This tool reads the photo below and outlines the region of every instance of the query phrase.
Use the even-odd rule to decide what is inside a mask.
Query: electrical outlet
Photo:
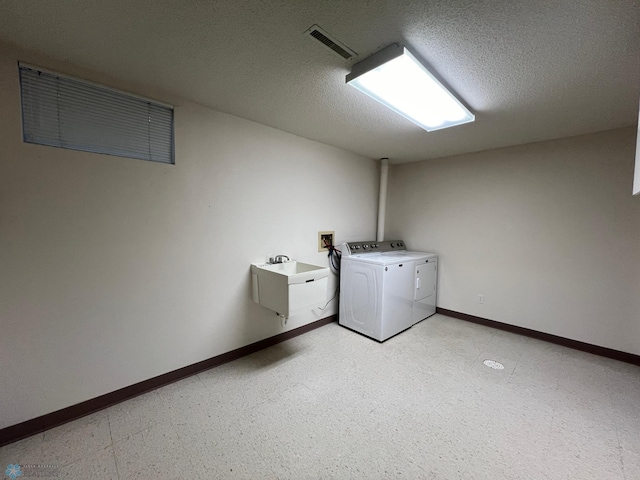
[[[480,304],[484,304],[484,295],[480,294],[478,296],[478,303]]]
[[[334,241],[335,233],[334,231],[318,231],[318,252],[323,252],[327,251],[326,244],[330,245],[334,245]]]

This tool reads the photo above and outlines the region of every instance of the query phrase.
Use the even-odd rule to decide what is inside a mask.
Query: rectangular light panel
[[[347,76],[346,82],[429,132],[475,121],[475,116],[432,75],[405,47],[394,44],[353,66],[351,74]]]

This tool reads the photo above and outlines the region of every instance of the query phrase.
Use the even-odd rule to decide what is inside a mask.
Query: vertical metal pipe
[[[380,242],[384,240],[385,219],[386,211],[387,184],[388,174],[388,158],[381,158],[380,181],[378,214],[377,235],[376,241]]]

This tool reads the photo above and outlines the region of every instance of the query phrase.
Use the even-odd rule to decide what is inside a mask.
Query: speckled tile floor
[[[231,478],[312,479],[536,479],[640,479],[640,368],[619,362],[439,315],[435,315],[381,345],[333,323],[278,345],[0,449],[0,464],[58,464],[57,479],[222,479]],[[505,368],[497,371],[482,364],[486,358],[501,362]]]

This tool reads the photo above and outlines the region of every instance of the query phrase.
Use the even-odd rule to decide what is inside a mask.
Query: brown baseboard
[[[337,314],[314,322],[211,358],[158,376],[115,391],[12,426],[0,429],[0,447],[82,417],[174,382],[220,365],[243,357],[336,321]]]
[[[451,317],[487,326],[545,341],[567,347],[624,362],[640,366],[640,355],[633,354],[591,344],[554,335],[522,327],[512,325],[446,309],[438,307],[435,312]]]

